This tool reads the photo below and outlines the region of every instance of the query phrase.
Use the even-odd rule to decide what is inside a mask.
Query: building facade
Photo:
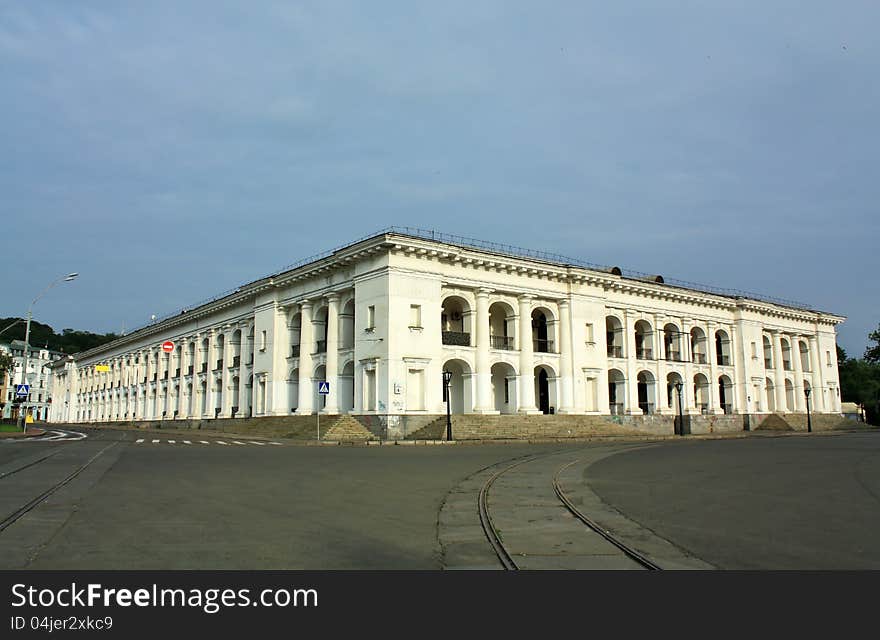
[[[27,380],[31,388],[26,404],[28,413],[37,421],[52,421],[52,403],[53,371],[52,364],[65,357],[65,354],[31,345],[29,349]],[[0,346],[2,350],[11,354],[14,361],[14,369],[7,373],[4,389],[2,414],[3,420],[18,420],[21,404],[15,401],[15,387],[22,382],[22,369],[24,365],[25,341],[13,340],[9,344]]]
[[[841,413],[835,329],[844,317],[745,296],[719,294],[665,283],[661,277],[629,277],[619,270],[581,266],[541,256],[472,245],[434,234],[389,231],[358,241],[283,272],[243,286],[228,295],[164,319],[98,348],[79,354],[57,371],[57,395],[66,401],[53,418],[65,422],[204,419],[322,413],[388,416],[434,415],[446,412],[443,371],[452,372],[448,398],[452,413],[644,415],[805,413]],[[317,382],[329,381],[329,395],[319,395]]]

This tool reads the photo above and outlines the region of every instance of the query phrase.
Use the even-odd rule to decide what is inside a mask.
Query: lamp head
[[[450,382],[452,378],[453,373],[447,370],[443,370],[443,378],[444,382],[448,385]]]
[[[805,388],[804,391],[805,396],[808,398],[809,398],[811,393],[811,389],[809,388]]]

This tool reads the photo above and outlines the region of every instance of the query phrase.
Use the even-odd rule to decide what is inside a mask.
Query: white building
[[[665,283],[661,277],[636,277],[551,256],[415,230],[389,230],[309,260],[77,356],[57,375],[68,403],[54,418],[61,421],[174,420],[323,413],[386,417],[445,414],[442,371],[450,370],[452,413],[675,415],[678,411],[676,383],[682,383],[683,413],[695,415],[805,413],[807,398],[814,413],[840,413],[840,399],[836,352],[836,327],[844,317],[744,295],[717,293]],[[319,397],[316,382],[330,382],[330,394]],[[166,340],[174,344],[169,354],[160,347]],[[109,372],[96,371],[96,365],[109,365]]]
[[[30,394],[27,401],[28,412],[38,421],[52,421],[52,400],[53,372],[51,364],[64,357],[62,353],[29,345],[27,381],[30,386]],[[17,420],[20,405],[13,402],[15,395],[15,385],[20,384],[22,380],[22,369],[24,365],[25,341],[13,340],[9,345],[2,345],[2,350],[12,354],[15,368],[9,372],[3,391],[4,395],[2,414],[4,420]]]

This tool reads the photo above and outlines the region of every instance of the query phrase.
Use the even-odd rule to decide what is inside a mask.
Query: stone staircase
[[[485,415],[467,414],[452,416],[452,431],[454,440],[557,439],[579,439],[599,437],[628,436],[644,436],[649,434],[644,430],[637,429],[622,423],[609,416],[569,415]],[[441,416],[421,429],[409,435],[407,439],[428,439],[443,440],[446,436],[446,416]]]
[[[342,415],[337,418],[322,436],[325,441],[347,442],[359,442],[378,439],[357,420],[349,415]]]

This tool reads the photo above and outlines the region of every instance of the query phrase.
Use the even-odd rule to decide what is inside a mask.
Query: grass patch
[[[17,425],[13,424],[0,424],[0,432],[20,432],[21,430]]]

